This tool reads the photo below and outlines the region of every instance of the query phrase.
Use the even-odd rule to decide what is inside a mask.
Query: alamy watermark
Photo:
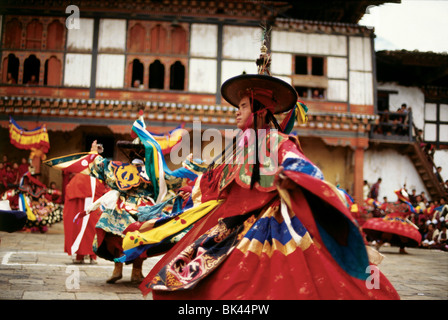
[[[80,288],[80,272],[79,267],[75,266],[68,266],[66,269],[66,273],[69,274],[66,279],[65,284],[67,290],[79,290]]]
[[[369,265],[366,269],[366,273],[370,274],[367,278],[365,282],[366,288],[370,290],[373,289],[380,289],[380,271],[378,267],[373,265]]]
[[[192,140],[193,149],[192,158],[212,161],[216,164],[226,163],[227,164],[257,164],[257,156],[260,164],[260,174],[272,175],[278,170],[278,150],[279,134],[276,129],[247,129],[243,131],[239,129],[225,129],[224,134],[220,131],[216,129],[211,129],[201,130],[201,122],[195,120],[193,123],[192,138],[190,132],[184,129],[180,143],[170,151],[169,156],[172,163],[176,165],[181,164],[191,152],[190,143]],[[210,142],[202,148],[204,142]],[[258,141],[258,148],[256,148],[256,141]]]
[[[78,6],[74,5],[69,5],[68,7],[67,5],[65,12],[70,15],[66,18],[65,24],[67,29],[80,29],[80,11]]]

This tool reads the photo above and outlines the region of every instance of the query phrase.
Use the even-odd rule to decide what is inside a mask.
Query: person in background
[[[93,245],[95,233],[95,226],[99,219],[99,214],[94,212],[84,218],[87,222],[83,231],[81,220],[74,221],[75,216],[80,212],[84,211],[91,204],[107,192],[108,188],[103,185],[99,180],[84,174],[76,173],[67,185],[66,189],[63,214],[64,230],[64,250],[69,256],[73,256],[73,263],[79,264],[84,262],[84,257],[89,257],[91,265],[95,263],[97,257],[93,250]]]
[[[425,205],[426,208],[428,205],[428,201],[425,191],[423,191],[420,193],[421,199],[421,200]]]
[[[6,168],[5,176],[4,181],[5,187],[9,189],[16,187],[17,176],[17,172],[14,171],[11,165],[7,165]]]
[[[29,165],[28,161],[24,156],[21,160],[21,164],[20,162],[18,170],[19,172],[19,176],[21,177],[26,173],[29,171]]]
[[[372,186],[370,190],[370,198],[374,199],[374,200],[378,201],[379,190],[381,182],[382,182],[382,178],[378,178],[377,182],[374,184]]]
[[[7,155],[3,155],[2,160],[2,162],[5,168],[9,165],[10,166],[12,165],[10,161],[9,163],[8,157]]]
[[[439,166],[438,165],[437,170],[435,173],[438,180],[442,185],[443,183],[443,179],[441,175],[442,168],[443,167]]]
[[[366,200],[369,196],[370,187],[367,181],[368,180],[364,180],[363,187],[363,199]]]
[[[447,225],[446,221],[445,221],[441,223],[440,230],[436,238],[435,239],[435,248],[445,251],[448,251],[448,236]]]
[[[434,238],[436,230],[435,226],[433,223],[429,223],[428,226],[428,228],[426,232],[423,236],[422,242],[421,245],[424,248],[428,248],[434,245],[435,243]]]
[[[412,189],[412,193],[409,196],[410,204],[411,202],[412,206],[416,207],[418,205],[417,200],[417,198],[416,189]]]
[[[12,75],[11,73],[7,73],[7,84],[16,84],[16,80]]]

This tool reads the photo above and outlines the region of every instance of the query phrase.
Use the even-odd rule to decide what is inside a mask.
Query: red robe
[[[390,243],[395,246],[400,246],[415,247],[420,245],[422,237],[417,227],[410,221],[406,219],[407,214],[403,212],[393,212],[381,218],[371,218],[362,226],[363,230],[371,240],[382,240],[386,239],[385,241]]]
[[[64,250],[66,252],[70,255],[74,254],[83,255],[94,255],[92,248],[92,246],[95,234],[95,226],[99,219],[100,215],[94,212],[87,216],[89,220],[84,234],[80,243],[79,248],[76,252],[72,252],[72,247],[77,237],[81,230],[82,224],[82,218],[74,222],[74,219],[77,214],[85,210],[86,198],[92,198],[91,177],[83,174],[76,174],[66,186],[64,210],[63,215],[65,239]],[[109,190],[98,180],[92,177],[95,181],[95,192],[92,202],[95,201]]]
[[[197,223],[159,262],[151,271],[139,287],[144,295],[152,291],[154,299],[264,300],[311,299],[399,299],[397,292],[383,274],[376,269],[376,279],[381,288],[377,290],[369,287],[369,274],[371,266],[368,261],[364,241],[354,220],[336,189],[318,178],[317,170],[290,139],[279,146],[280,159],[291,157],[291,162],[283,162],[284,173],[293,183],[292,189],[277,188],[273,183],[271,190],[256,185],[252,190],[244,183],[246,170],[237,169],[227,173],[228,166],[217,167],[210,176],[205,172],[201,179],[202,202],[217,198],[224,200],[221,205]],[[284,199],[289,209],[284,211],[280,199]],[[298,158],[285,155],[295,153]],[[289,215],[289,223],[283,214]],[[298,239],[292,239],[293,233]]]

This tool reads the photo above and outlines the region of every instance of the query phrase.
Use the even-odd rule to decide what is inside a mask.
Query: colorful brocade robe
[[[154,195],[151,183],[144,173],[144,166],[136,166],[132,164],[109,160],[98,155],[90,166],[91,175],[105,183],[109,188],[118,192],[118,197],[115,206],[106,208],[105,206],[96,227],[110,233],[120,236],[128,225],[136,221],[135,216],[140,206],[150,205],[154,205],[153,195]]]
[[[341,195],[335,187],[324,181],[321,171],[304,156],[296,139],[280,133],[268,133],[265,138],[277,142],[278,165],[283,167],[283,173],[292,183],[288,187],[275,184],[277,170],[265,170],[258,183],[251,189],[250,182],[253,166],[249,161],[252,147],[250,140],[243,147],[247,155],[242,162],[218,164],[214,169],[203,174],[193,189],[193,206],[182,214],[192,214],[200,212],[200,216],[192,228],[172,249],[168,251],[151,271],[139,287],[145,296],[152,291],[154,299],[305,299],[399,299],[398,294],[388,280],[380,272],[377,280],[381,282],[381,289],[369,289],[370,264],[362,236]],[[138,236],[148,242],[153,241],[151,234],[126,234],[126,238]],[[260,139],[261,147],[266,146],[266,150],[273,150],[264,139]],[[203,212],[199,206],[206,206],[209,211]],[[156,228],[149,232],[156,233]]]
[[[90,165],[90,174],[96,178],[104,182],[111,190],[103,199],[97,200],[105,202],[101,206],[101,215],[96,225],[97,234],[94,243],[94,252],[104,259],[111,260],[117,259],[121,256],[122,248],[122,243],[114,240],[116,242],[114,252],[107,248],[107,245],[101,246],[106,235],[112,235],[121,239],[124,238],[127,229],[133,227],[140,222],[146,221],[154,216],[160,217],[164,215],[158,211],[153,216],[145,214],[148,210],[150,211],[156,204],[154,200],[154,189],[151,181],[147,176],[144,165],[137,165],[108,160],[98,155]],[[168,190],[175,190],[181,187],[186,181],[190,181],[195,179],[202,168],[197,165],[193,160],[185,160],[182,168],[174,171],[172,175],[165,174],[166,183]],[[165,207],[172,207],[172,202],[168,195],[168,199],[162,203],[155,207],[155,209],[161,206]],[[184,230],[175,237],[171,237],[170,245],[174,244],[178,239],[180,234],[184,233],[188,230]],[[131,260],[127,259],[126,262],[132,261],[140,255],[133,254]]]

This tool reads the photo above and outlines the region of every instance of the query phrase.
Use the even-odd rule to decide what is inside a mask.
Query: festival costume
[[[370,274],[367,270],[370,265],[363,239],[342,195],[335,187],[324,181],[321,171],[304,156],[296,138],[268,129],[265,135],[251,135],[247,129],[237,143],[232,156],[243,161],[230,161],[215,165],[199,178],[193,189],[193,207],[181,213],[176,219],[145,232],[135,231],[127,233],[123,242],[125,255],[168,238],[184,226],[193,224],[192,228],[158,263],[139,286],[144,296],[152,292],[155,299],[399,299],[398,294],[386,278],[380,273],[381,290],[367,289],[366,281]],[[225,98],[235,106],[243,94],[254,85],[254,79],[270,81],[265,76],[242,76],[245,84],[234,99]],[[251,96],[262,95],[273,101],[280,100],[266,85],[260,90],[248,91]],[[255,166],[251,160],[260,150],[265,157],[260,160],[259,180],[252,184]],[[287,188],[281,184],[276,185],[278,165],[283,167],[283,175],[292,181],[293,186]],[[274,114],[278,110],[275,105],[268,105]],[[237,86],[226,86],[237,92]],[[228,82],[234,84],[233,79]]]
[[[167,202],[159,201],[146,212],[150,219],[141,224],[137,222],[123,229],[125,223],[118,226],[117,234],[124,234],[121,262],[128,262],[138,256],[155,254],[164,244],[173,243],[172,239],[177,238],[174,245],[151,271],[141,284],[140,289],[145,296],[152,290],[154,299],[386,299],[399,299],[398,294],[386,278],[378,271],[381,289],[368,289],[367,281],[370,275],[368,255],[361,234],[342,197],[335,187],[324,181],[321,171],[304,156],[296,139],[268,128],[264,133],[251,135],[250,130],[246,130],[236,144],[231,155],[243,161],[232,161],[215,164],[198,178],[192,192],[192,204],[176,204],[176,199],[171,209],[163,212]],[[299,112],[296,106],[297,96],[294,90],[275,87],[281,80],[272,80],[273,87],[267,86],[258,91],[248,90],[249,94],[268,103],[267,107],[274,113],[285,111],[283,107]],[[284,168],[283,175],[291,180],[293,186],[287,187],[275,182],[278,177],[277,170],[280,165]],[[238,94],[238,100],[257,80],[270,81],[262,76],[256,77],[250,76],[244,77],[247,87]],[[111,177],[110,163],[99,164],[95,158],[95,166],[105,171],[103,178]],[[99,220],[99,226],[103,221],[105,228],[117,228],[117,219],[105,221]],[[146,152],[145,165],[157,163],[151,160]],[[139,218],[145,216],[141,206],[135,216]],[[146,190],[136,189],[136,197],[142,196]],[[119,217],[114,211],[108,213],[108,218]],[[275,104],[268,101],[282,101],[281,108]],[[259,173],[259,180],[253,180],[255,170]],[[277,96],[277,91],[290,97]],[[255,166],[252,161],[254,155],[257,160]],[[258,159],[261,150],[264,158]],[[223,93],[224,98],[232,100]]]
[[[126,142],[127,147],[137,150],[144,150],[145,162],[135,160],[137,164],[110,160],[102,157],[95,151],[87,153],[79,153],[52,159],[45,162],[46,165],[69,172],[78,173],[88,176],[89,175],[103,182],[110,190],[83,211],[76,215],[75,222],[85,218],[96,211],[100,211],[100,216],[95,226],[96,233],[93,244],[93,252],[100,257],[115,262],[115,269],[112,276],[107,282],[112,283],[121,278],[122,264],[114,260],[122,256],[122,239],[127,229],[139,228],[139,209],[152,206],[161,202],[172,196],[171,192],[181,187],[187,181],[196,179],[197,175],[194,170],[194,161],[185,161],[184,166],[173,171],[169,170],[163,158],[163,152],[174,147],[180,140],[182,136],[177,129],[169,134],[169,140],[164,136],[153,137],[146,129],[143,118],[135,121],[132,129],[141,141]],[[138,255],[126,263],[133,263],[131,281],[138,281],[141,273],[141,265],[146,255]],[[169,246],[170,247],[177,241],[174,237]],[[162,140],[163,150],[157,141]],[[141,157],[141,152],[137,151],[136,155]]]
[[[74,223],[75,216],[86,209],[90,205],[109,190],[98,180],[83,174],[76,174],[66,186],[66,190],[63,215],[64,215],[64,250],[68,255],[91,256],[95,256],[92,247],[95,234],[95,226],[99,218],[99,213],[92,213],[84,218],[85,222],[80,219]]]
[[[228,164],[219,165],[203,175],[193,191],[194,201],[202,203],[218,200],[219,204],[204,218],[195,224],[191,231],[171,250],[161,260],[151,271],[139,288],[145,296],[152,290],[154,299],[399,299],[395,289],[381,273],[381,290],[370,290],[366,288],[368,257],[363,240],[353,219],[337,189],[323,180],[321,172],[305,157],[294,139],[279,133],[279,160],[284,169],[284,174],[295,183],[294,189],[284,189],[274,184],[275,173],[262,178],[251,191],[249,183],[253,165],[246,163],[238,165]],[[253,152],[253,143],[244,147],[245,151]],[[125,237],[139,236],[136,232]],[[331,228],[337,225],[337,231]]]
[[[362,227],[369,240],[374,241],[372,240],[380,241],[386,239],[391,245],[403,247],[415,247],[420,245],[422,238],[417,226],[406,218],[412,213],[413,208],[408,199],[407,195],[404,190],[398,190],[394,192],[397,194],[399,202],[389,204],[386,210],[387,214],[381,218],[372,218],[367,220]]]

